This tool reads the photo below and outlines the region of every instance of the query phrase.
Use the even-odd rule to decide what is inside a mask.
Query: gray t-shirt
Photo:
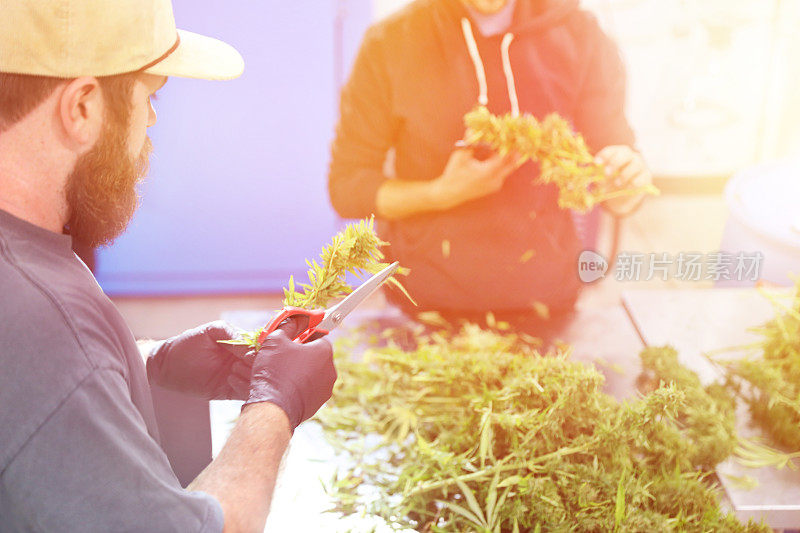
[[[211,495],[183,490],[158,443],[158,433],[145,368],[130,330],[83,263],[72,253],[70,237],[50,232],[0,211],[0,531],[83,532],[137,531],[160,532],[222,531],[223,515],[220,505]]]

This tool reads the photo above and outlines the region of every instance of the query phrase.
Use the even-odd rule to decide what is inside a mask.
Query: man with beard
[[[169,0],[42,0],[35,2],[12,0],[0,4],[0,322],[0,531],[257,531],[263,529],[279,464],[294,428],[310,416],[330,397],[335,377],[330,343],[323,339],[303,345],[289,340],[302,324],[289,322],[267,339],[259,353],[237,354],[216,341],[231,337],[223,324],[208,324],[157,345],[144,364],[132,334],[87,269],[71,250],[72,237],[95,246],[110,242],[124,230],[137,205],[136,183],[145,175],[151,146],[145,132],[157,120],[149,98],[172,76],[230,80],[240,75],[244,66],[238,52],[223,42],[176,29]],[[246,401],[233,432],[218,457],[183,491],[160,446],[148,383],[208,399],[238,398]]]

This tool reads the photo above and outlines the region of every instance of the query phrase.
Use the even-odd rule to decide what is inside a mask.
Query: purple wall
[[[327,202],[326,181],[329,146],[336,118],[338,97],[335,85],[337,65],[346,73],[370,15],[370,0],[317,0],[313,2],[224,2],[173,0],[178,27],[224,39],[236,47],[245,58],[245,73],[240,79],[226,83],[171,78],[155,102],[159,123],[149,131],[155,147],[149,180],[142,188],[143,203],[127,233],[109,248],[99,252],[97,279],[108,294],[208,293],[213,292],[274,292],[284,285],[289,274],[305,272],[305,258],[314,256],[341,224]],[[339,27],[344,38],[335,38]]]

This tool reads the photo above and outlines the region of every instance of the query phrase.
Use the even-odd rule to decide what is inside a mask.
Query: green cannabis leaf
[[[722,399],[716,415],[701,416],[700,409],[716,409],[717,399],[692,390],[693,378],[675,374],[672,385],[662,380],[640,399],[622,404],[602,391],[604,378],[594,367],[569,360],[567,352],[541,353],[521,336],[467,325],[457,332],[440,331],[418,338],[415,349],[406,352],[392,341],[355,354],[358,344],[352,338],[337,346],[336,361],[339,377],[331,401],[317,416],[331,445],[348,457],[352,467],[342,469],[325,487],[334,504],[331,511],[347,515],[366,513],[380,517],[392,528],[435,532],[454,531],[508,532],[521,531],[696,531],[765,532],[769,529],[753,523],[743,525],[720,509],[717,491],[706,474],[735,445]],[[722,435],[724,446],[709,451],[702,449],[712,438]],[[670,361],[673,352],[662,352]]]
[[[344,230],[334,236],[330,244],[322,249],[319,260],[306,260],[308,267],[308,283],[302,283],[297,288],[293,275],[289,280],[288,287],[284,288],[284,305],[313,309],[327,307],[331,301],[345,297],[355,289],[346,280],[346,275],[350,273],[361,279],[365,273],[372,276],[390,264],[383,262],[384,255],[379,248],[388,244],[379,238],[374,229],[374,216],[360,221],[347,225]],[[261,349],[258,340],[263,328],[252,332],[242,332],[239,339],[221,342],[229,344],[246,345],[256,350]],[[413,300],[404,287],[392,276],[386,281],[396,287],[413,302]],[[407,274],[408,270],[401,267],[396,271],[400,274]]]
[[[644,371],[642,378],[651,383],[669,383],[681,390],[686,398],[685,405],[676,412],[676,421],[681,429],[681,436],[690,443],[686,450],[690,463],[708,470],[732,454],[741,465],[753,468],[768,466],[776,468],[797,468],[792,460],[800,456],[800,452],[785,453],[751,439],[744,439],[736,430],[736,397],[730,387],[723,383],[713,383],[707,386],[702,385],[697,375],[679,362],[677,353],[672,347],[649,347],[640,353]]]
[[[539,182],[555,184],[559,191],[558,205],[563,209],[572,209],[583,212],[590,210],[597,204],[616,197],[637,195],[642,193],[658,195],[659,191],[653,186],[616,190],[603,167],[595,162],[582,136],[574,132],[566,120],[553,112],[540,121],[530,114],[515,116],[509,113],[501,116],[494,115],[485,106],[478,106],[465,115],[464,120],[467,130],[464,141],[469,145],[487,145],[502,155],[513,153],[525,160],[534,160],[540,162]]]
[[[695,373],[682,365],[679,361],[677,352],[669,346],[646,348],[639,354],[644,371],[641,379],[649,381],[650,387],[664,383],[673,385],[684,394],[685,402],[675,413],[676,428],[679,430],[673,434],[674,438],[684,440],[683,446],[686,459],[690,464],[709,470],[733,453],[738,443],[735,414],[735,398],[717,383],[704,387]],[[670,446],[669,442],[662,442],[666,446]]]
[[[769,299],[775,309],[775,318],[756,330],[763,338],[755,353],[740,359],[728,360],[712,360],[726,372],[729,388],[747,403],[754,421],[779,445],[793,452],[800,452],[800,279],[798,279],[787,304],[784,295],[763,290],[762,294]]]
[[[380,239],[374,231],[374,217],[347,225],[343,231],[334,236],[330,244],[322,249],[319,260],[306,261],[309,267],[307,274],[309,282],[300,285],[301,292],[297,290],[293,277],[290,277],[288,288],[284,289],[284,305],[308,309],[325,308],[330,301],[344,297],[351,293],[354,289],[345,279],[348,272],[360,278],[365,273],[372,275],[387,267],[388,263],[383,262],[384,255],[379,248],[388,244]],[[411,298],[399,282],[393,277],[387,281],[400,289],[410,300]],[[399,269],[399,273],[404,274],[407,270]]]

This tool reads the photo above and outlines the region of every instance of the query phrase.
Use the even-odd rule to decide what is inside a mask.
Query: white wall
[[[800,102],[795,95],[797,64],[789,59],[799,44],[795,31],[800,21],[800,0],[583,0],[583,5],[597,14],[604,28],[619,43],[628,71],[628,116],[636,132],[642,150],[656,174],[682,176],[725,176],[757,162],[791,154],[798,148],[797,129],[786,118],[789,111],[800,112]]]

